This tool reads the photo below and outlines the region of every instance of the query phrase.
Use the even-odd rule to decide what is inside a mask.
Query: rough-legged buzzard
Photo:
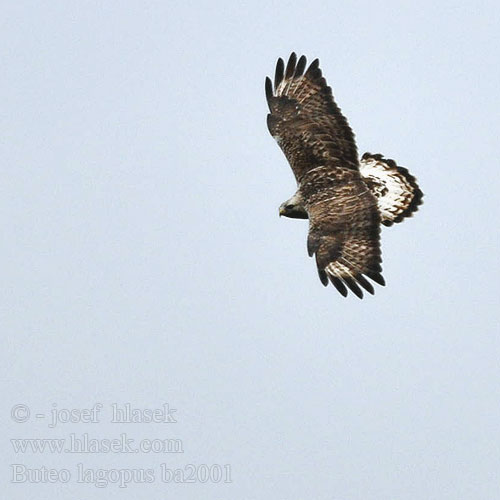
[[[306,70],[306,58],[292,53],[285,68],[284,61],[280,58],[277,63],[274,83],[267,77],[265,88],[270,111],[267,117],[268,128],[288,159],[298,185],[296,193],[280,206],[280,215],[293,218],[309,219],[308,253],[315,256],[320,280],[326,286],[330,281],[342,295],[346,296],[349,288],[359,298],[363,297],[363,289],[373,294],[374,288],[369,279],[381,285],[386,285],[381,273],[380,224],[389,226],[411,216],[422,202],[423,195],[414,177],[404,168],[378,154],[365,153],[359,160],[353,133],[333,98],[332,92],[322,75],[317,58]]]

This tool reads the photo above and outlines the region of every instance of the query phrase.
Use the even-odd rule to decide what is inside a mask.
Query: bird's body
[[[298,191],[280,207],[280,214],[292,218],[309,219],[308,253],[315,256],[320,278],[325,287],[330,281],[342,295],[346,296],[348,288],[360,298],[364,295],[361,288],[373,294],[374,290],[367,277],[381,285],[386,284],[381,274],[380,224],[390,225],[411,215],[421,202],[423,196],[414,178],[403,168],[379,155],[366,154],[359,160],[353,133],[333,98],[332,93],[321,73],[317,58],[305,72],[306,60],[303,55],[299,60],[293,52],[285,69],[283,60],[279,58],[276,69],[274,86],[269,78],[266,79],[266,95],[270,110],[267,121],[270,132],[286,155],[297,181]]]

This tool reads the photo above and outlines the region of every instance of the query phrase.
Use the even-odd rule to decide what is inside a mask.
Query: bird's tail
[[[372,192],[376,197],[381,218],[381,222],[386,226],[390,226],[394,223],[401,222],[404,218],[412,216],[422,202],[423,194],[419,187],[415,178],[410,174],[406,168],[398,166],[392,159],[385,159],[382,155],[378,154],[365,153],[362,157],[360,163],[360,173]]]

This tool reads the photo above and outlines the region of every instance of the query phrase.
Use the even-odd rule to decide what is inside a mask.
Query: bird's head
[[[280,217],[283,216],[291,218],[302,219],[307,219],[308,217],[307,213],[301,204],[296,203],[291,199],[280,205],[279,209],[279,213]]]

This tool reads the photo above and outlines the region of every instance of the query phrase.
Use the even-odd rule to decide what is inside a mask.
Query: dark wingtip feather
[[[296,67],[295,76],[297,77],[302,76],[306,66],[307,62],[307,60],[305,56],[303,54],[299,59]]]
[[[284,75],[284,62],[282,58],[279,58],[276,65],[275,76],[274,87],[275,91],[283,79]]]
[[[308,255],[311,257],[316,253],[319,247],[320,241],[320,239],[315,231],[310,231],[308,235],[307,242],[307,247]],[[321,269],[321,266],[318,267]]]
[[[265,90],[268,103],[273,96],[273,91],[272,82],[270,78],[268,77],[266,77],[265,84]]]
[[[342,296],[346,297],[348,293],[347,289],[342,281],[338,278],[330,275],[330,280],[332,284]]]
[[[363,293],[362,291],[352,277],[343,277],[343,280],[345,283],[349,288],[358,298],[362,299],[363,297]]]
[[[360,274],[355,277],[356,281],[369,293],[373,295],[374,295],[374,288],[371,284],[371,283],[366,280],[363,275]]]
[[[317,78],[321,77],[321,71],[319,68],[319,60],[317,57],[310,65],[307,70],[305,74],[305,76],[309,77],[310,78]]]
[[[286,67],[285,78],[288,79],[292,78],[293,75],[295,70],[297,59],[295,52],[292,52],[290,56]]]
[[[313,71],[319,68],[319,59],[317,58],[315,58],[310,65],[308,69],[308,71]]]
[[[372,280],[382,286],[385,286],[385,281],[383,277],[380,273],[370,272],[365,274]]]
[[[326,272],[322,269],[319,269],[318,267],[318,273],[321,283],[326,287],[328,284],[328,277]]]

